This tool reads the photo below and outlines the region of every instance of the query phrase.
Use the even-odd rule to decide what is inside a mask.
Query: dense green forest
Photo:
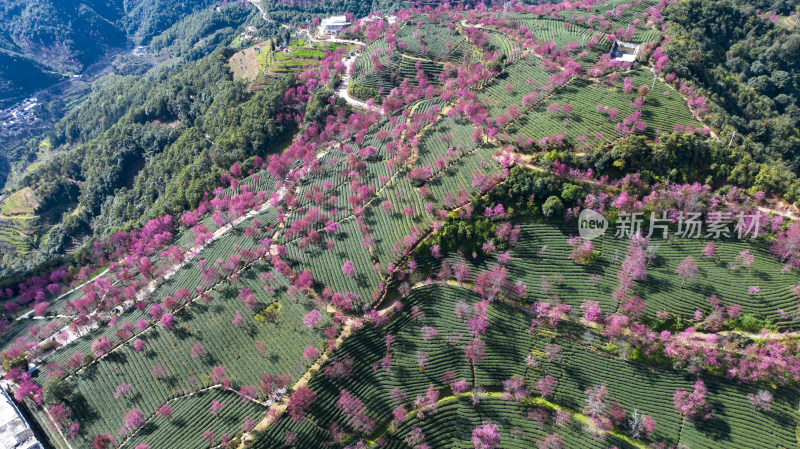
[[[665,12],[674,37],[664,48],[670,59],[668,70],[687,80],[709,100],[709,125],[721,129],[721,139],[728,144],[733,131],[737,132],[735,142],[747,150],[736,157],[740,162],[733,175],[736,181],[749,184],[758,183],[760,188],[787,196],[792,201],[800,200],[800,189],[796,176],[800,171],[800,108],[798,104],[800,93],[800,32],[797,27],[788,28],[780,19],[793,11],[797,4],[783,0],[752,2],[721,0],[693,0],[673,4]]]
[[[390,12],[408,7],[411,2],[400,0],[371,0],[367,1],[351,0],[302,0],[289,2],[280,0],[263,0],[261,4],[263,9],[271,19],[280,22],[298,23],[308,21],[313,18],[333,14],[353,13],[356,17],[363,17],[374,11]]]

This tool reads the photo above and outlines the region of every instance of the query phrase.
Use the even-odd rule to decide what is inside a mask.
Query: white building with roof
[[[32,430],[16,405],[6,391],[4,387],[0,386],[1,393],[0,394],[0,448],[7,449],[43,449],[43,447],[35,437]]]
[[[322,20],[318,30],[318,34],[323,35],[335,35],[342,31],[345,28],[350,25],[345,16],[331,16]]]
[[[635,62],[642,44],[637,44],[625,42],[617,40],[614,44],[611,51],[611,56],[613,60],[625,62]]]

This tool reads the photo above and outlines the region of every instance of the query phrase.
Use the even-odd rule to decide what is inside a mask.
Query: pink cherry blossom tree
[[[743,250],[737,255],[735,259],[735,263],[737,268],[744,268],[750,270],[754,262],[754,255],[748,250]]]
[[[171,420],[172,418],[172,410],[170,406],[166,404],[158,408],[156,411],[157,416],[158,416],[168,419],[166,420]]]
[[[749,402],[753,405],[756,410],[761,410],[766,411],[770,410],[774,398],[772,393],[768,390],[764,389],[760,389],[755,393],[749,394],[747,397]]]
[[[347,277],[351,277],[355,276],[354,266],[352,262],[353,261],[347,260],[342,266],[342,271]]]
[[[538,380],[536,384],[536,389],[539,390],[540,395],[545,398],[555,393],[556,381],[552,376],[546,374],[546,376]]]
[[[143,412],[137,408],[132,409],[124,415],[124,427],[120,433],[122,434],[131,433],[144,426],[146,422],[146,418]]]
[[[313,309],[304,316],[302,320],[304,325],[309,328],[315,328],[320,322],[322,318],[321,314],[318,309]]]
[[[682,281],[681,288],[685,285],[686,279],[696,280],[696,277],[699,271],[698,267],[692,258],[693,257],[687,257],[679,263],[674,272],[679,275]]]
[[[500,436],[498,426],[492,423],[488,423],[474,429],[472,430],[472,441],[475,449],[494,449],[498,447],[500,443]]]
[[[707,392],[707,388],[702,380],[697,380],[695,383],[691,392],[685,390],[681,388],[676,389],[673,398],[675,408],[681,415],[693,420],[703,419],[702,420],[710,419],[712,416],[711,408],[706,399]]]
[[[704,248],[703,253],[704,256],[710,259],[714,258],[717,252],[717,247],[714,243],[714,242],[709,241]]]

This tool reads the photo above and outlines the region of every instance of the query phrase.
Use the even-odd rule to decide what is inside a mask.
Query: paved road
[[[374,111],[383,114],[383,109],[374,105],[370,106],[366,103],[350,96],[348,92],[348,88],[350,79],[350,67],[354,64],[357,57],[357,55],[345,57],[342,61],[346,67],[346,72],[341,84],[337,92],[337,95],[344,99],[349,104],[353,106]]]

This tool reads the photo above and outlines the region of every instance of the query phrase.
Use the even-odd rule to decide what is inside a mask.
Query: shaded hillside
[[[0,50],[0,93],[0,108],[4,108],[10,105],[15,100],[58,81],[63,77],[32,60],[21,55]]]
[[[14,62],[16,70],[12,74],[2,68],[6,63],[0,59],[0,105],[14,101],[52,83],[56,78],[42,76],[44,66],[53,71],[66,74],[79,73],[87,66],[98,61],[115,49],[126,47],[130,43],[145,43],[154,36],[165,30],[186,15],[212,4],[212,0],[188,0],[180,2],[169,2],[158,0],[90,0],[68,1],[38,0],[6,0],[0,6],[0,49],[20,54]]]

